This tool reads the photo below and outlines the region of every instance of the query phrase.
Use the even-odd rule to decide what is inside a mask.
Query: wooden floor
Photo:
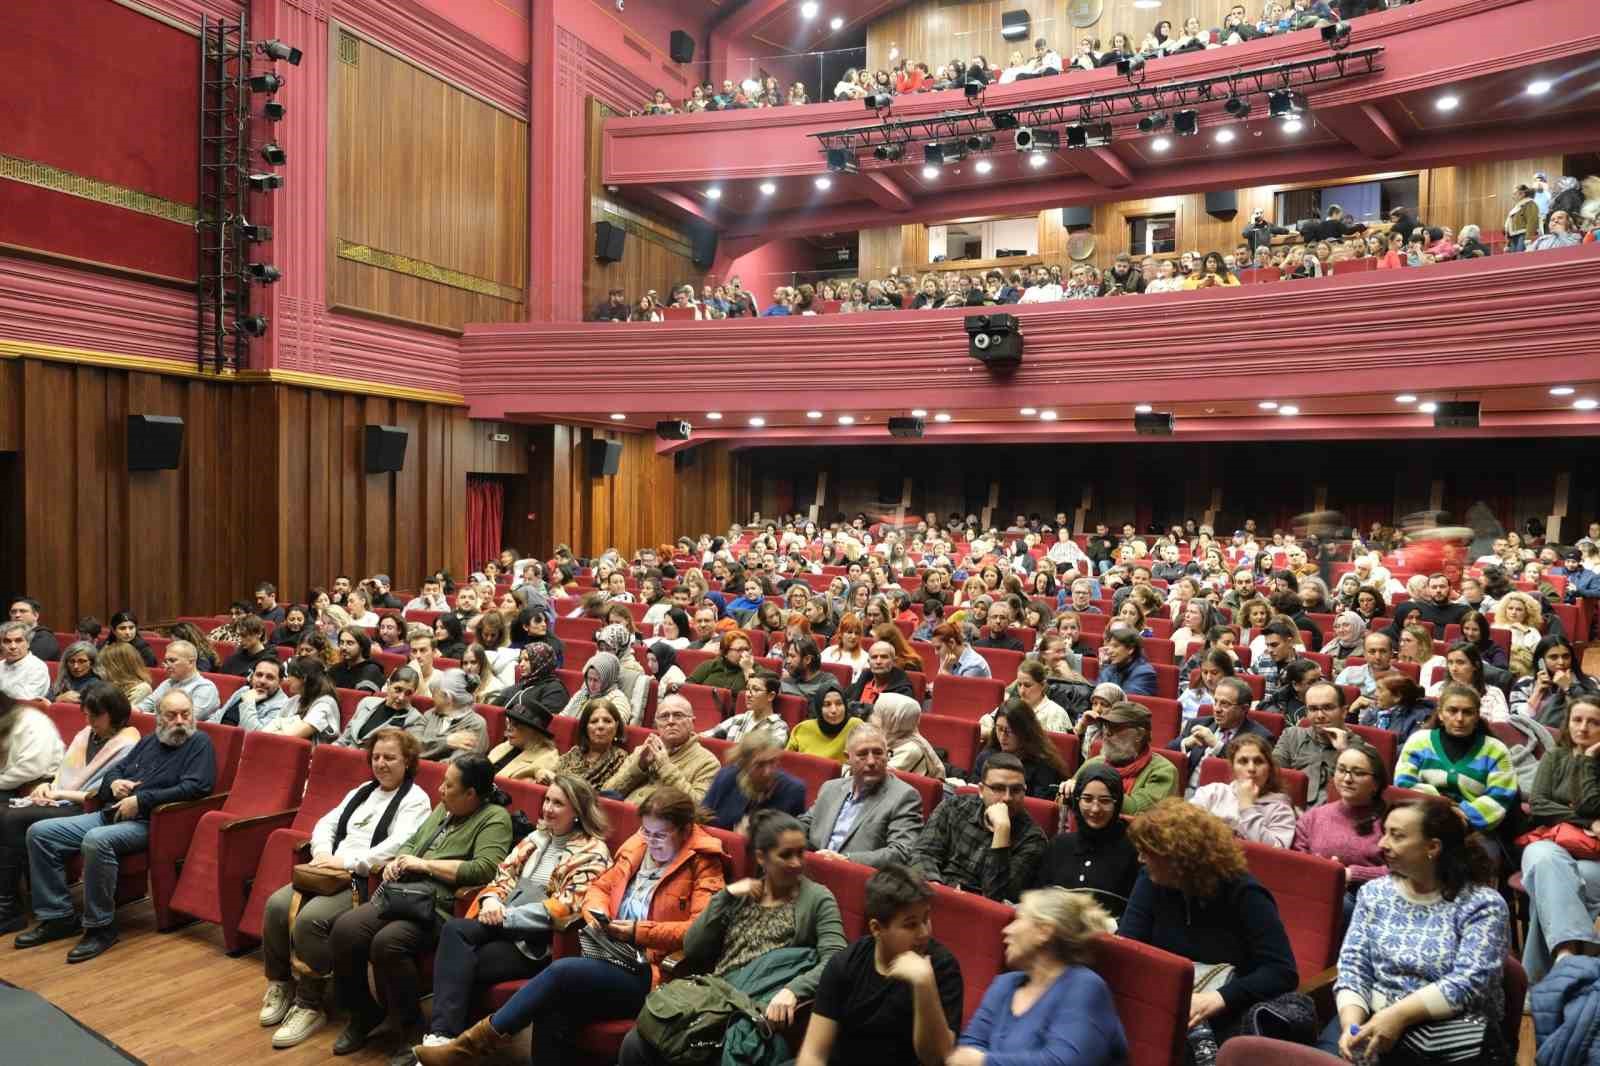
[[[342,1022],[331,1022],[304,1044],[289,1050],[273,1050],[269,1034],[256,1020],[265,984],[259,951],[232,959],[224,953],[219,926],[200,923],[166,934],[157,932],[148,900],[118,909],[122,940],[107,953],[87,963],[69,966],[63,959],[76,940],[66,940],[23,951],[14,950],[11,936],[0,937],[0,978],[41,995],[73,1017],[152,1066],[212,1066],[216,1064],[267,1063],[284,1066],[338,1062],[358,1066],[383,1066],[400,1045],[380,1032],[361,1053],[334,1060],[330,1050]],[[502,1061],[527,1064],[527,1038],[525,1034]]]

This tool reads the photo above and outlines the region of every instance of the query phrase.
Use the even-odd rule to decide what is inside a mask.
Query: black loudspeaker
[[[918,417],[890,417],[888,421],[888,428],[891,435],[897,437],[920,438],[924,436],[925,428],[925,419]]]
[[[1216,190],[1205,193],[1205,208],[1208,214],[1226,220],[1232,219],[1237,213],[1237,192],[1233,190]]]
[[[708,269],[715,263],[718,243],[718,232],[710,227],[697,227],[693,232],[692,262],[697,268]]]
[[[675,30],[671,32],[670,43],[670,56],[676,63],[685,64],[692,62],[695,49],[695,41],[692,35],[682,30]]]
[[[692,429],[690,422],[679,420],[664,420],[656,423],[656,432],[660,438],[666,440],[689,440]]]
[[[1173,434],[1175,421],[1172,413],[1160,412],[1136,413],[1134,419],[1136,433],[1142,435],[1164,435],[1169,436]]]
[[[964,327],[969,336],[969,354],[993,370],[1014,370],[1022,362],[1023,338],[1016,317],[1010,314],[966,315]]]
[[[368,474],[399,472],[403,467],[408,441],[408,431],[398,426],[370,424],[365,426],[365,469]]]
[[[621,442],[602,439],[592,439],[588,445],[588,459],[589,473],[591,477],[604,476],[614,476],[618,471],[623,448]]]
[[[603,262],[620,262],[623,258],[626,232],[620,227],[606,221],[594,222],[595,238],[595,258]]]
[[[1021,41],[1029,36],[1030,18],[1027,10],[1017,10],[1002,13],[1001,35],[1007,41]]]
[[[149,471],[177,469],[182,451],[184,424],[182,417],[153,415],[129,415],[128,420],[127,454],[129,471]]]
[[[1437,405],[1434,415],[1434,424],[1436,428],[1478,428],[1480,424],[1480,403],[1476,401],[1440,401]]]
[[[673,453],[675,471],[680,471],[691,468],[698,464],[698,448],[685,448]]]
[[[1086,228],[1093,226],[1093,208],[1089,206],[1074,206],[1061,208],[1061,224],[1065,229]]]

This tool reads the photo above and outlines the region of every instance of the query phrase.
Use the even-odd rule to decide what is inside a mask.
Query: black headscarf
[[[831,724],[822,715],[823,702],[828,692],[838,690],[832,686],[820,689],[813,694],[810,700],[811,715],[823,736],[830,738],[836,736],[849,722],[854,715],[850,714],[848,701],[846,701],[846,717],[836,724]]]
[[[1104,763],[1093,763],[1086,766],[1078,773],[1071,801],[1077,836],[1092,847],[1099,848],[1116,843],[1125,835],[1127,826],[1121,817],[1125,798],[1121,777],[1112,767]],[[1080,807],[1080,800],[1084,787],[1092,781],[1100,781],[1108,790],[1113,800],[1112,818],[1104,828],[1093,828],[1084,817]]]
[[[655,656],[657,668],[653,676],[658,680],[676,664],[676,649],[662,640],[649,645],[649,653]]]

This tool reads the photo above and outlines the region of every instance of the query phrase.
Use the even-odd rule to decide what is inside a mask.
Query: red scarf
[[[1124,796],[1131,795],[1137,778],[1149,764],[1154,755],[1153,750],[1147,749],[1141,756],[1124,766],[1117,766],[1108,762],[1107,765],[1117,772],[1122,782]]]

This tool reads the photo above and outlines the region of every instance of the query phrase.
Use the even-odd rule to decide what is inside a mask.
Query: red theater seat
[[[940,675],[935,679],[931,713],[948,717],[960,718],[974,721],[999,705],[1004,693],[1004,683],[990,678],[971,678],[952,675]]]
[[[1195,965],[1189,960],[1136,941],[1104,935],[1098,941],[1093,969],[1106,981],[1114,998],[1129,1044],[1129,1066],[1168,1066],[1186,1061],[1188,1018]]]
[[[784,751],[779,758],[779,768],[802,781],[805,786],[807,806],[813,803],[821,786],[826,782],[841,776],[842,764],[830,758],[792,751]]]
[[[1011,905],[995,902],[977,894],[957,891],[941,884],[934,884],[933,933],[959,960],[965,990],[964,995],[962,1025],[966,1025],[981,1002],[984,993],[994,977],[1006,969],[1002,933],[1015,915]]]
[[[1303,772],[1289,768],[1279,768],[1278,773],[1284,792],[1298,811],[1307,807],[1309,777]],[[1199,784],[1227,783],[1233,780],[1232,766],[1222,757],[1207,756],[1201,760]]]
[[[942,800],[944,792],[943,782],[927,776],[896,770],[895,773],[904,781],[916,788],[921,795],[924,821],[931,816],[934,809]]]
[[[978,654],[988,662],[993,680],[1008,684],[1016,679],[1018,668],[1025,657],[1025,653],[995,648],[975,648]]]
[[[1302,982],[1336,964],[1341,941],[1346,870],[1340,863],[1322,857],[1245,841],[1243,845],[1251,874],[1272,894],[1288,934]]]
[[[918,731],[937,749],[942,749],[946,754],[946,764],[969,770],[974,766],[979,743],[979,727],[976,721],[942,716],[930,713],[922,715]]]

